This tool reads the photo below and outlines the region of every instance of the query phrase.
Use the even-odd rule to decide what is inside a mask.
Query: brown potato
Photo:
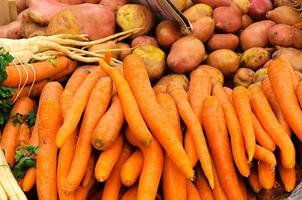
[[[239,38],[237,35],[233,34],[215,34],[208,40],[207,45],[207,46],[210,50],[225,49],[229,49],[233,50],[237,48],[239,45]]]
[[[273,53],[272,57],[273,59],[278,58],[282,56],[286,58],[290,63],[295,70],[302,72],[302,51],[294,48],[284,48],[282,47]]]
[[[206,42],[211,36],[214,32],[215,28],[215,24],[214,20],[210,17],[204,17],[192,22],[193,30],[190,35],[197,37],[197,38],[203,42]]]
[[[186,10],[185,10],[183,14],[185,15],[190,22],[193,22],[203,17],[211,17],[213,12],[213,10],[210,6],[206,4],[200,3],[201,4],[196,4]]]
[[[244,51],[240,58],[241,66],[243,66],[251,69],[256,70],[261,67],[269,60],[270,60],[270,53],[267,49],[260,47],[254,47]]]
[[[117,49],[121,49],[118,53],[118,59],[122,61],[126,56],[131,54],[132,52],[132,51],[129,44],[120,42],[121,43],[117,43],[116,46]]]
[[[165,93],[168,86],[171,82],[175,81],[181,84],[184,88],[187,91],[189,87],[189,81],[187,77],[183,74],[169,74],[163,77],[157,82],[153,88],[156,93],[162,92]]]
[[[273,10],[266,13],[266,18],[267,18],[273,21],[278,24],[282,24],[293,25],[298,23],[302,21],[302,18],[300,18],[300,13],[292,7],[290,6],[281,6],[279,7],[278,7]]]
[[[180,26],[176,23],[168,20],[163,20],[157,25],[156,30],[156,37],[159,43],[162,47],[167,48],[169,47],[182,36],[181,30]]]
[[[261,68],[257,70],[254,75],[253,79],[253,83],[261,82],[263,80],[267,78],[268,78],[268,73],[267,68]]]
[[[291,26],[284,24],[277,24],[270,28],[268,36],[269,36],[269,40],[272,45],[286,47],[291,47],[298,48],[298,49],[302,48],[302,30],[300,30],[292,26]]]
[[[247,87],[253,83],[253,80],[255,72],[252,70],[248,68],[239,68],[236,72],[234,78],[233,77],[233,81],[236,87],[237,86],[242,86]]]
[[[156,47],[159,47],[159,45],[157,41],[154,37],[150,36],[148,36],[142,35],[144,36],[139,36],[134,38],[131,43],[131,47],[133,47],[131,48],[139,46],[152,45]]]

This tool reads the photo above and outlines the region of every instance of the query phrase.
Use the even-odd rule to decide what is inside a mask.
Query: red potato
[[[203,42],[206,42],[211,36],[214,32],[215,28],[215,21],[210,17],[203,17],[199,19],[193,22],[192,21],[193,30],[190,35],[197,37],[197,38]]]
[[[274,59],[278,58],[282,56],[288,60],[293,68],[297,71],[302,72],[302,51],[294,48],[287,48],[279,47],[278,50],[273,53],[272,58]]]
[[[116,11],[122,6],[128,3],[128,0],[101,0],[100,4],[111,7],[112,9]]]
[[[129,44],[121,42],[116,44],[117,49],[121,49],[120,50],[118,53],[118,59],[120,60],[124,60],[124,59],[126,56],[131,54],[132,52],[132,51]]]
[[[283,24],[277,24],[270,28],[269,33],[269,40],[272,45],[284,47],[291,47],[298,48],[298,49],[302,48],[302,30],[300,30],[292,26],[287,25]]]
[[[213,12],[213,10],[209,5],[201,3],[197,3],[199,4],[196,4],[184,11],[183,13],[187,18],[190,22],[193,22],[203,17],[211,17]]]
[[[190,71],[196,68],[203,60],[205,56],[205,49],[203,44],[200,40],[193,36],[184,36],[175,42],[172,46],[169,54],[167,58],[167,63],[170,70],[176,73],[185,73]]]
[[[276,23],[270,20],[265,20],[263,21],[256,22],[252,24],[245,29],[244,29],[240,35],[240,43],[243,50],[245,50],[252,47],[266,47],[269,43],[268,33],[270,28]]]
[[[269,11],[273,9],[273,6],[271,0],[250,0],[251,5],[250,8],[249,13],[248,13],[252,18],[256,20],[260,20],[265,19],[266,12]]]
[[[267,49],[260,47],[253,47],[249,49],[245,51],[244,51],[240,58],[241,65],[248,68],[255,70],[256,70],[261,67],[269,60],[270,60],[271,55],[269,51]]]
[[[180,26],[176,23],[168,20],[163,20],[157,25],[156,30],[156,37],[159,43],[162,47],[167,48],[169,47],[182,36],[181,30]]]
[[[234,2],[240,9],[242,13],[248,13],[251,5],[250,0],[233,0],[233,4]]]
[[[203,3],[208,5],[212,7],[213,8],[224,6],[229,6],[231,4],[232,0],[191,0],[194,1],[192,2],[196,4],[197,3]]]
[[[266,17],[267,18],[273,21],[278,24],[282,24],[293,25],[298,23],[302,21],[302,18],[300,18],[300,13],[292,7],[290,6],[280,6],[271,11],[267,12]]]
[[[156,47],[159,47],[159,45],[157,41],[154,37],[150,36],[146,36],[142,35],[144,36],[139,36],[134,38],[131,43],[131,47],[133,47],[131,48],[139,46],[152,45]]]
[[[242,26],[241,17],[241,13],[237,6],[230,6],[228,7],[219,7],[214,10],[213,15],[213,19],[214,19],[216,24],[216,28],[222,31],[223,32],[230,33],[234,33],[238,31],[241,27]]]
[[[252,70],[248,68],[239,68],[236,72],[235,77],[234,75],[233,81],[236,87],[237,86],[242,86],[247,87],[253,83],[253,80],[255,72]]]
[[[233,34],[215,34],[211,36],[211,37],[207,42],[207,46],[210,50],[225,49],[229,49],[233,50],[237,48],[239,45],[239,38],[237,35]]]
[[[242,23],[242,27],[240,28],[244,29],[253,23],[253,21],[251,17],[247,14],[242,15],[242,19],[241,17]]]

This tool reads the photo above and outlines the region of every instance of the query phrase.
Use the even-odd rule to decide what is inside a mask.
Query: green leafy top
[[[13,61],[14,57],[7,52],[5,51],[3,47],[0,47],[0,83],[4,81],[7,77],[6,66]]]
[[[31,127],[35,124],[36,116],[34,110],[31,110],[27,115],[23,115],[19,113],[13,113],[11,117],[12,117],[12,120],[13,126],[21,125],[21,124],[25,123],[30,127]]]
[[[10,97],[13,95],[14,91],[13,89],[6,87],[1,86],[0,89],[0,126],[4,124],[7,120],[10,112],[12,108],[12,105],[10,103]]]
[[[36,118],[36,112],[35,114],[34,110],[31,110],[26,117],[25,122],[29,127],[31,127],[35,124]]]

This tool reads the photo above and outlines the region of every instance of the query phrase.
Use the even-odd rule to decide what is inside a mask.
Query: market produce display
[[[230,200],[279,199],[286,198],[302,180],[302,27],[301,0],[170,0],[192,24],[193,30],[185,35],[181,25],[174,21],[158,18],[154,11],[138,1],[116,0],[16,0],[18,15],[17,20],[0,27],[0,200],[23,200],[28,199],[51,200],[119,200],[153,200],[157,199],[172,200]]]

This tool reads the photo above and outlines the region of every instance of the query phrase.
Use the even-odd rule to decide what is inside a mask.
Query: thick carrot
[[[63,185],[64,190],[68,192],[75,191],[80,184],[84,176],[91,153],[92,150],[91,141],[92,134],[98,122],[105,112],[110,102],[112,89],[112,83],[109,77],[104,77],[99,80],[96,84],[91,93],[86,107],[82,121],[78,139],[76,146],[73,160],[71,165],[70,170]]]
[[[194,171],[181,143],[178,139],[176,133],[173,133],[175,130],[169,122],[166,117],[163,111],[157,101],[155,93],[152,88],[145,65],[141,58],[137,55],[131,54],[124,59],[123,65],[123,69],[124,75],[129,84],[139,108],[141,113],[145,120],[152,133],[156,138],[161,145],[165,150],[170,158],[178,167],[185,175],[188,179],[193,179],[194,175]]]
[[[138,186],[136,185],[134,186],[133,186],[128,189],[127,190],[123,195],[122,194],[121,200],[136,200]]]
[[[36,176],[37,190],[39,199],[43,199],[56,200],[57,198],[56,165],[57,165],[57,150],[55,142],[56,135],[62,122],[62,117],[60,105],[59,100],[61,94],[63,90],[62,86],[57,82],[49,82],[44,88],[41,95],[39,105],[39,121],[38,125],[39,139],[39,152],[37,158],[36,172],[37,178]]]
[[[193,140],[196,152],[197,152],[202,168],[211,188],[214,188],[214,178],[211,158],[210,155],[201,125],[197,116],[192,109],[188,100],[187,94],[181,85],[175,82],[170,84],[167,89],[167,91],[173,98],[176,103],[178,111],[181,117],[185,123]]]
[[[205,98],[203,105],[202,120],[205,130],[209,145],[213,158],[217,171],[218,177],[220,181],[222,187],[226,194],[229,199],[238,199],[236,200],[245,199],[241,192],[237,176],[233,162],[231,150],[227,132],[226,124],[222,107],[216,97],[212,97]]]
[[[265,189],[270,190],[268,189],[272,189],[275,183],[275,168],[271,168],[271,166],[265,162],[259,161],[258,164],[258,177],[260,185]]]
[[[289,126],[286,120],[285,119],[284,115],[281,110],[280,106],[273,91],[271,83],[269,79],[266,79],[261,82],[261,88],[270,104],[272,108],[272,109],[276,116],[280,124],[284,130],[285,131],[286,131],[288,135],[291,135],[291,131]]]
[[[26,64],[25,63],[24,68],[20,65],[14,66],[16,65],[10,65],[6,67],[7,77],[7,78],[4,82],[0,83],[5,86],[12,87],[18,87],[20,81],[23,86],[24,83],[28,84],[32,83],[35,79],[36,83],[45,79],[49,78],[62,71],[69,66],[72,61],[66,57],[62,56],[61,57],[57,57],[55,61],[55,65],[54,65],[47,61],[43,61],[31,64]]]
[[[257,169],[253,169],[251,172],[250,176],[248,178],[249,183],[252,189],[255,193],[257,193],[261,191],[262,187],[259,182],[258,174]]]
[[[264,148],[258,145],[256,145],[255,158],[256,159],[260,161],[264,162],[268,164],[273,168],[276,166],[277,162],[275,156],[271,151]]]
[[[222,106],[224,113],[225,118],[227,127],[230,135],[230,137],[232,152],[235,164],[237,167],[241,175],[245,177],[248,177],[250,173],[249,165],[245,154],[244,138],[243,138],[241,129],[238,117],[237,116],[234,106],[225,93],[222,86],[219,84],[215,84],[213,88],[213,94],[218,100]]]
[[[123,164],[129,157],[131,154],[132,150],[130,146],[126,143],[125,142],[118,160],[111,173],[108,179],[105,183],[105,184],[102,195],[102,200],[118,200],[119,196],[120,189],[122,185],[120,178],[120,171]]]
[[[253,112],[253,124],[255,132],[255,135],[257,143],[261,145],[263,147],[273,152],[276,148],[276,144],[274,142],[268,134],[263,128],[261,124]]]
[[[75,62],[70,62],[70,63],[65,69],[60,72],[56,74],[51,77],[50,78],[51,81],[60,81],[66,79],[68,75],[72,73],[76,68],[77,67],[77,63]]]
[[[11,110],[11,115],[2,132],[1,141],[1,146],[5,153],[5,157],[8,163],[8,164],[12,165],[14,162],[14,158],[17,145],[17,139],[20,125],[18,123],[17,125],[13,123],[14,119],[13,114],[17,114],[26,115],[33,109],[33,102],[30,98],[26,97],[17,100],[13,107],[12,112]]]
[[[199,192],[196,187],[191,181],[187,180],[186,179],[186,184],[187,196],[187,200],[202,200],[200,196]]]
[[[214,197],[211,189],[206,179],[203,174],[203,172],[199,173],[196,180],[195,179],[195,184],[198,190],[200,196],[202,200],[214,200]]]
[[[301,108],[302,106],[302,82],[300,81],[297,87],[296,92],[297,97]]]
[[[299,122],[302,117],[302,112],[297,99],[296,93],[291,74],[291,67],[289,63],[282,59],[275,59],[269,64],[268,71],[269,77],[274,93],[286,120],[295,134],[296,134],[300,141],[302,141],[302,124]]]
[[[92,138],[92,143],[95,148],[99,150],[105,150],[109,148],[113,143],[116,139],[121,130],[122,126],[124,122],[124,115],[121,103],[118,96],[116,94],[112,99],[111,105],[108,110],[100,120],[93,133]]]
[[[272,110],[264,94],[259,86],[254,85],[249,88],[250,94],[250,99],[253,110],[256,116],[259,120],[265,130],[270,136],[276,145],[280,148],[282,164],[287,168],[291,168],[295,166],[295,149],[293,144],[290,138],[282,128]]]
[[[296,184],[296,171],[295,167],[293,168],[288,169],[283,167],[282,164],[280,164],[278,165],[278,169],[281,179],[281,180],[284,186],[286,192],[290,192],[295,188]]]
[[[248,161],[251,162],[253,158],[255,152],[255,148],[256,142],[254,128],[253,129],[252,113],[251,106],[249,102],[249,93],[247,89],[242,86],[238,86],[234,88],[232,95],[233,103],[238,116],[245,144],[246,149],[248,156]]]
[[[214,178],[215,183],[214,187],[212,191],[213,191],[213,195],[215,199],[224,200],[228,200],[228,199],[221,185],[217,174],[216,168],[217,167],[213,166]]]
[[[189,132],[187,131],[185,134],[184,142],[184,146],[185,152],[186,152],[188,156],[190,161],[191,161],[192,166],[195,166],[197,164],[198,160],[198,156],[196,151],[195,148],[193,140]]]
[[[122,166],[120,175],[121,177],[121,181],[123,184],[124,185],[128,187],[133,185],[136,182],[140,175],[142,170],[143,164],[143,155],[141,151],[140,150],[136,150],[127,160]]]
[[[44,87],[49,81],[47,80],[41,80],[43,81],[36,82],[33,86],[29,85],[25,86],[22,90],[17,88],[12,88],[16,91],[15,92],[11,98],[11,99],[15,99],[17,96],[18,94],[18,98],[29,96],[30,97],[37,97],[41,94],[42,90]]]
[[[24,146],[25,145],[29,142],[30,136],[31,134],[29,126],[26,124],[24,123],[20,125],[17,138],[17,146],[20,147]]]

